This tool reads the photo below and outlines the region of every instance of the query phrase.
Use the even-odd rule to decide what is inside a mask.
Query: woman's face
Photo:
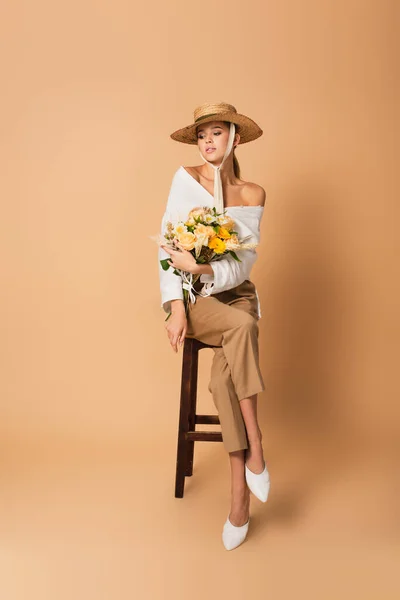
[[[222,121],[211,121],[198,126],[197,131],[197,141],[200,152],[204,156],[206,160],[218,165],[222,160],[227,146],[229,135],[229,127]],[[236,143],[236,134],[234,143]]]

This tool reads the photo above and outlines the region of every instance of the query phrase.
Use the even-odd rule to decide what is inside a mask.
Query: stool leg
[[[182,374],[181,383],[180,407],[176,466],[175,497],[179,498],[183,498],[184,492],[185,475],[187,470],[189,450],[188,442],[186,439],[186,434],[189,430],[189,413],[191,409],[192,401],[192,383],[193,363],[198,359],[194,355],[194,345],[193,340],[189,338],[185,338],[183,352]]]
[[[198,371],[198,349],[194,344],[192,351],[192,359],[190,363],[190,398],[189,396],[190,405],[188,421],[190,431],[195,431],[195,424],[197,404],[197,393]],[[195,441],[188,441],[187,444],[188,448],[187,453],[187,461],[186,476],[192,476],[193,472],[194,452]]]

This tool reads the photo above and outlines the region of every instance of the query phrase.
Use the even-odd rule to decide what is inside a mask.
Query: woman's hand
[[[194,274],[196,274],[199,266],[194,257],[190,252],[182,248],[182,247],[177,241],[176,244],[181,250],[174,250],[170,248],[165,246],[160,246],[171,255],[171,259],[168,259],[169,264],[174,268]]]
[[[178,352],[177,344],[183,345],[184,340],[186,335],[187,329],[187,319],[184,307],[182,303],[182,308],[174,310],[165,325],[171,346],[174,351]]]

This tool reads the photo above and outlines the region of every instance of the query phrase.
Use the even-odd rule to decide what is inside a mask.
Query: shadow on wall
[[[342,228],[339,201],[326,188],[317,189],[314,183],[307,186],[303,181],[299,189],[289,192],[280,205],[271,207],[264,227],[265,251],[268,257],[268,272],[259,278],[263,317],[260,321],[260,351],[266,390],[259,398],[260,423],[263,430],[265,455],[271,470],[271,478],[276,480],[275,494],[271,494],[270,517],[290,522],[302,513],[306,501],[341,470],[359,460],[359,448],[353,427],[354,419],[351,409],[353,395],[357,393],[357,382],[352,381],[352,354],[357,344],[357,332],[360,325],[357,313],[358,294],[357,281],[353,276],[356,259],[351,253],[353,232]]]

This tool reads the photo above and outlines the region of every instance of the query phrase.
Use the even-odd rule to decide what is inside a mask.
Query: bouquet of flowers
[[[204,207],[194,207],[190,212],[186,221],[179,221],[174,224],[168,220],[166,224],[166,231],[159,235],[151,238],[161,246],[169,247],[174,250],[179,250],[183,249],[191,252],[197,263],[202,264],[207,264],[215,260],[220,260],[224,255],[229,254],[237,261],[241,262],[235,250],[255,248],[258,244],[244,243],[250,236],[238,240],[238,232],[234,230],[235,226],[234,220],[227,214],[226,209],[221,213],[217,212],[215,207]],[[202,275],[191,273],[174,268],[173,274],[181,277],[182,281],[185,309],[186,315],[190,301],[195,303],[196,299],[194,292],[198,293],[192,286]],[[163,270],[168,270],[171,266],[168,258],[160,261]],[[172,315],[169,313],[166,320]]]

